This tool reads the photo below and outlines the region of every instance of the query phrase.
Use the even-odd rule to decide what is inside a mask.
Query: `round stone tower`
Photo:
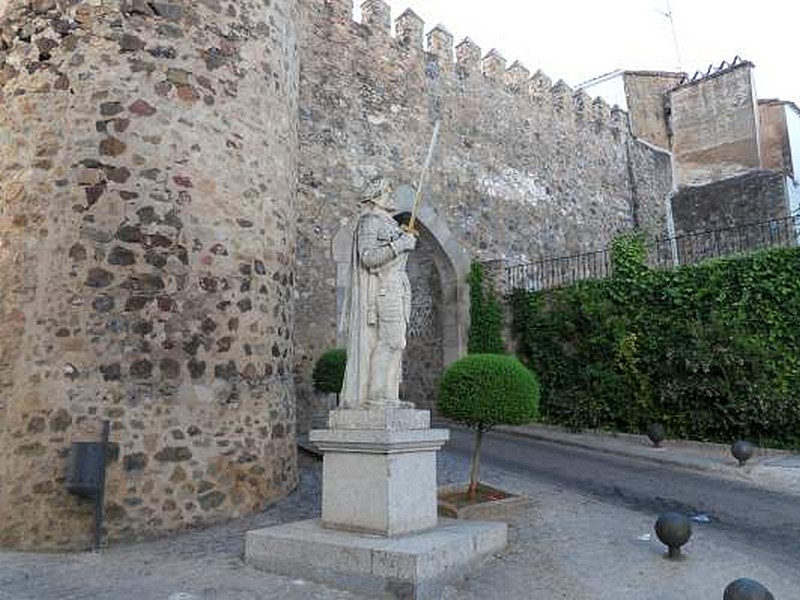
[[[195,1],[93,0],[0,0],[0,450],[0,545],[22,548],[85,548],[92,542],[92,504],[70,496],[63,487],[71,441],[98,439],[103,420],[111,421],[111,460],[107,473],[106,528],[111,539],[129,538],[195,526],[255,511],[292,490],[297,480],[294,428],[295,410],[291,368],[294,278],[294,194],[296,174],[298,77],[296,0]]]

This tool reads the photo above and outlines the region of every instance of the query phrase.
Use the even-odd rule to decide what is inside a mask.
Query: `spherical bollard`
[[[742,578],[733,582],[727,586],[724,593],[723,600],[775,600],[771,592],[760,583],[754,580]]]
[[[738,460],[740,468],[754,455],[754,448],[752,444],[744,440],[737,440],[731,447],[731,453]]]
[[[666,432],[664,427],[659,423],[654,423],[650,425],[647,431],[647,435],[650,440],[656,448],[660,447],[661,442],[665,439]]]
[[[685,515],[672,512],[661,515],[658,519],[655,525],[655,529],[658,539],[668,547],[668,558],[677,558],[682,554],[680,549],[690,538],[692,533],[691,522],[689,518]]]

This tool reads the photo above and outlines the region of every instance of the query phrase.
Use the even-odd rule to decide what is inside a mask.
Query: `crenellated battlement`
[[[389,34],[391,30],[391,9],[389,4],[384,0],[366,0],[361,4],[362,23],[369,27]]]
[[[609,118],[611,113],[611,109],[607,102],[601,97],[598,97],[593,100],[591,108],[592,114],[595,121],[601,121]]]
[[[413,48],[422,48],[424,35],[424,22],[412,9],[408,9],[397,18],[395,24],[396,38],[400,43]]]
[[[468,36],[456,45],[454,37],[443,24],[439,24],[426,32],[424,20],[411,8],[404,10],[394,21],[394,32],[392,28],[391,8],[387,0],[364,0],[361,4],[361,26],[390,37],[411,56],[418,55],[420,61],[432,60],[440,64],[438,72],[444,76],[448,73],[461,80],[480,77],[489,85],[494,85],[512,94],[527,96],[533,105],[568,123],[594,123],[612,130],[621,128],[625,124],[626,114],[617,108],[615,113],[602,98],[592,98],[583,90],[577,92],[562,80],[553,83],[552,79],[539,69],[533,73],[517,59],[508,67],[508,61],[498,49],[491,49],[485,55],[479,45]],[[324,0],[329,18],[353,19],[353,0]]]
[[[551,97],[554,108],[558,111],[564,111],[573,107],[572,100],[574,92],[570,86],[560,79],[550,90]]]
[[[549,94],[549,92],[553,86],[552,81],[543,71],[537,70],[529,81],[528,86],[530,97],[541,99],[545,97],[545,94]]]
[[[456,47],[457,64],[459,69],[462,74],[468,74],[478,69],[480,65],[482,52],[480,47],[474,41],[467,37]]]
[[[481,61],[481,69],[484,76],[489,80],[497,82],[505,82],[506,64],[506,60],[496,49],[492,49]]]
[[[453,65],[454,39],[452,34],[445,28],[441,25],[438,25],[427,34],[427,44],[428,52],[434,56],[442,63],[448,65]]]
[[[322,0],[326,13],[331,17],[343,19],[347,18],[352,20],[353,16],[353,0]]]
[[[579,121],[585,121],[591,114],[590,108],[592,100],[590,96],[583,90],[580,90],[573,95],[573,103],[576,116]]]
[[[506,74],[506,83],[510,89],[516,92],[524,90],[526,84],[529,80],[531,76],[530,70],[525,67],[520,61],[515,61],[507,71]]]

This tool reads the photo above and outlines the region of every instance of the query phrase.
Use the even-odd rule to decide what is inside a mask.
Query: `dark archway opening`
[[[414,403],[417,408],[435,411],[438,386],[444,368],[443,291],[440,263],[443,259],[440,248],[434,237],[424,225],[417,220],[415,227],[419,233],[417,249],[409,256],[407,268],[412,294],[410,321],[407,334],[407,347],[404,355],[401,394],[403,400]],[[408,212],[395,217],[400,223],[407,224],[409,219]]]

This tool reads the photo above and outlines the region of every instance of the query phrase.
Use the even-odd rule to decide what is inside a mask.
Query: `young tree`
[[[494,354],[471,354],[452,364],[444,374],[440,386],[438,405],[441,414],[474,429],[476,434],[470,470],[469,498],[474,498],[477,491],[480,465],[480,453],[483,434],[498,424],[521,425],[535,420],[538,416],[540,391],[537,378],[514,357]]]

